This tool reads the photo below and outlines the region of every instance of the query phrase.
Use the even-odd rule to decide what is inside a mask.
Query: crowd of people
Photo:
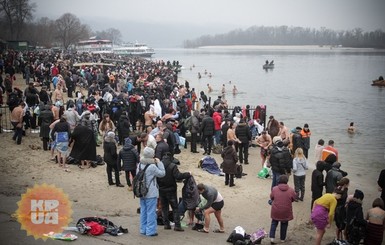
[[[203,90],[198,94],[186,80],[182,85],[178,80],[179,62],[156,62],[135,58],[120,60],[115,57],[103,57],[99,55],[44,52],[19,52],[8,50],[0,56],[1,102],[8,105],[14,130],[13,140],[18,144],[22,143],[23,132],[28,128],[39,129],[44,151],[51,151],[51,157],[65,172],[70,172],[67,163],[75,160],[82,169],[89,168],[92,162],[97,160],[96,148],[102,144],[108,184],[124,187],[119,175],[120,170],[125,172],[125,182],[131,192],[133,188],[133,181],[139,169],[147,168],[146,175],[149,191],[140,201],[140,233],[147,236],[157,236],[157,210],[163,221],[164,229],[170,229],[169,206],[173,209],[174,231],[182,231],[177,193],[177,180],[191,183],[192,173],[180,173],[174,157],[181,152],[180,147],[187,148],[187,138],[190,142],[190,152],[196,154],[200,145],[204,150],[203,155],[210,155],[215,149],[219,149],[223,160],[222,168],[225,175],[225,184],[233,188],[238,165],[250,163],[249,150],[259,146],[261,167],[271,168],[272,185],[269,203],[271,207],[271,226],[269,234],[272,243],[276,243],[275,232],[280,222],[280,241],[285,242],[289,221],[293,219],[292,202],[304,201],[306,188],[305,182],[308,169],[311,131],[307,123],[290,130],[272,115],[266,120],[266,108],[263,104],[251,111],[250,106],[230,108],[220,95],[212,104]],[[349,196],[349,180],[338,159],[338,151],[331,139],[325,147],[325,141],[320,139],[315,147],[316,167],[311,176],[311,221],[317,229],[316,244],[321,244],[325,229],[336,222],[336,239],[345,239],[355,244],[356,240],[364,239],[365,244],[381,244],[385,214],[383,200],[385,196],[385,171],[381,173],[378,183],[382,191],[382,199],[375,199],[371,208],[364,217],[362,207],[364,195],[359,189]],[[188,208],[191,224],[195,213],[202,213],[203,227],[197,231],[209,233],[210,214],[214,214],[220,227],[213,232],[223,233],[225,229],[221,213],[224,206],[224,199],[217,189],[207,184],[201,183],[195,186],[195,204]],[[22,73],[27,86],[24,92],[13,85],[16,72]],[[361,225],[367,227],[365,237],[358,237],[355,229]],[[116,61],[115,66],[97,66],[105,60]],[[294,180],[294,189],[287,184],[292,173]],[[81,62],[93,62],[95,65],[75,65]]]

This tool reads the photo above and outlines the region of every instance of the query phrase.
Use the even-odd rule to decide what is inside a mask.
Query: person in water
[[[237,94],[238,92],[238,91],[235,85],[233,87],[233,95]]]
[[[208,93],[211,93],[213,90],[210,84],[207,84],[208,89]]]
[[[354,122],[351,122],[347,130],[348,132],[348,133],[352,134],[356,132],[355,131]]]

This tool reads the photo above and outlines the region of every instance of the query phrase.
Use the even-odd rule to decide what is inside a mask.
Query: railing
[[[0,130],[3,132],[8,132],[12,131],[13,127],[10,121],[10,119],[11,111],[10,111],[8,106],[6,106],[2,105],[1,107],[0,105]]]

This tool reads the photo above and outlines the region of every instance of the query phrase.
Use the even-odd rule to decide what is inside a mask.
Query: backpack
[[[349,225],[348,223],[347,230],[348,242],[351,244],[355,245],[360,243],[360,241],[364,239],[366,235],[367,224],[365,220],[358,220],[357,217],[353,217],[350,223]]]
[[[150,164],[147,164],[144,169],[141,169],[139,164],[139,170],[133,180],[133,188],[134,196],[139,198],[144,197],[147,195],[148,191],[148,187],[146,184],[146,179],[145,172],[147,168],[148,168]]]
[[[186,129],[190,129],[192,126],[192,116],[189,117],[184,120],[184,125]]]
[[[237,164],[235,177],[238,178],[242,178],[243,172],[243,166],[241,164]]]

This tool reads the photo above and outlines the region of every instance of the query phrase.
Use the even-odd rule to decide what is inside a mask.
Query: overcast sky
[[[385,0],[241,0],[112,0],[108,1],[94,0],[67,0],[63,1],[49,0],[31,0],[37,4],[35,17],[48,17],[52,19],[57,19],[63,14],[68,12],[74,14],[84,23],[88,24],[94,30],[102,30],[111,27],[117,28],[122,32],[124,40],[129,41],[137,40],[145,42],[153,46],[181,46],[183,40],[196,38],[202,35],[224,33],[237,28],[245,29],[251,26],[279,26],[284,25],[317,28],[324,27],[336,30],[349,30],[359,27],[366,31],[381,29],[385,32]]]

